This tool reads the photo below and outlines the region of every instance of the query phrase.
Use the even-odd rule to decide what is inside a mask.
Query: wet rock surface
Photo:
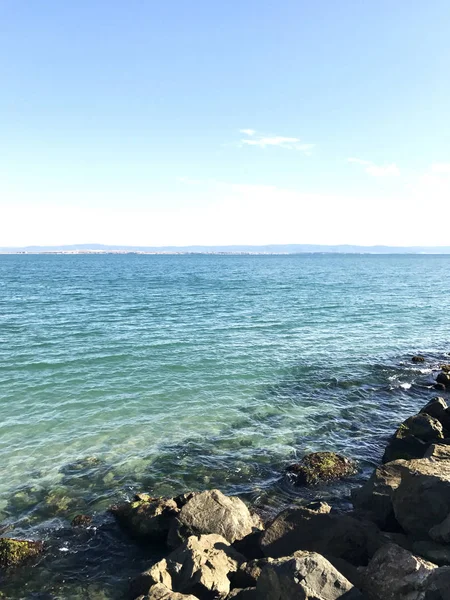
[[[7,569],[21,565],[30,560],[36,557],[42,553],[44,549],[44,545],[42,541],[21,540],[8,538],[0,538],[0,568]]]
[[[295,485],[315,485],[321,482],[328,482],[347,477],[356,473],[357,469],[355,462],[345,457],[333,452],[317,452],[306,455],[300,463],[290,465],[287,469],[287,473]]]

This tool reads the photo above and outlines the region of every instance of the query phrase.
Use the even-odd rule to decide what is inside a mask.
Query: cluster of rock
[[[334,600],[340,598],[347,600],[450,600],[450,411],[444,399],[439,397],[432,400],[416,415],[406,420],[393,435],[385,451],[383,463],[363,486],[352,493],[354,511],[346,513],[335,512],[327,503],[318,501],[308,505],[287,508],[265,525],[239,498],[225,496],[218,490],[187,494],[171,499],[154,498],[140,493],[133,502],[111,508],[119,523],[133,536],[149,542],[163,542],[171,550],[166,557],[141,574],[133,584],[130,597],[140,600]],[[315,453],[287,470],[297,484],[311,484],[353,474],[355,463],[331,453]]]
[[[185,494],[172,498],[155,498],[147,494],[137,494],[133,501],[112,507],[111,511],[120,525],[134,538],[167,548],[167,556],[146,570],[131,584],[130,597],[139,600],[335,600],[450,600],[450,409],[443,397],[432,400],[416,415],[403,422],[390,440],[384,454],[383,462],[362,487],[352,491],[353,512],[335,512],[326,502],[317,501],[306,505],[286,508],[266,524],[237,497],[229,497],[217,490]],[[288,468],[287,475],[295,484],[312,485],[353,474],[356,466],[353,461],[328,452],[310,454],[298,464]],[[0,567],[14,566],[42,551],[42,543],[1,538],[0,543]],[[450,365],[443,366],[439,384],[450,390]],[[73,526],[88,526],[91,518],[81,515],[74,519]]]

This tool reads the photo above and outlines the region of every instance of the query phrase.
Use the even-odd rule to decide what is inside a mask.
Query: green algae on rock
[[[39,541],[20,540],[9,538],[0,538],[0,568],[8,568],[17,566],[43,552],[43,542]]]
[[[287,473],[293,478],[293,482],[297,485],[314,485],[319,483],[332,481],[355,474],[357,470],[355,462],[347,458],[333,452],[317,452],[306,455],[301,462],[287,467]]]

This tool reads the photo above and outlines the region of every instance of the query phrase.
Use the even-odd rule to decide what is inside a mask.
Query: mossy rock
[[[43,542],[39,541],[19,540],[8,538],[0,538],[0,568],[4,568],[4,569],[17,566],[32,558],[37,556],[43,552]]]
[[[355,462],[347,458],[333,452],[317,452],[306,455],[301,462],[290,466],[286,469],[288,474],[296,485],[315,485],[322,482],[328,482],[340,479],[355,474],[357,470]]]

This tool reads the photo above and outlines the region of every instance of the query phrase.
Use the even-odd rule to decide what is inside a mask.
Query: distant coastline
[[[130,246],[92,244],[80,244],[78,245],[43,246],[7,247],[0,247],[0,254],[148,254],[152,255],[179,254],[250,255],[262,255],[309,254],[313,253],[324,254],[450,254],[450,246],[433,247],[429,246],[385,246],[381,245],[369,246],[347,245],[312,245],[306,244],[266,245],[192,246],[166,246],[160,247]]]

